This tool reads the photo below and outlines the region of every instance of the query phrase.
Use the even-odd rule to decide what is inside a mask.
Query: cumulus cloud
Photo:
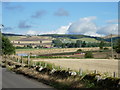
[[[104,26],[99,28],[97,32],[99,34],[107,35],[112,34],[118,34],[118,24],[110,24],[106,26]]]
[[[63,26],[62,26],[56,30],[56,34],[67,34],[68,33],[68,29],[72,23],[67,24],[69,25]]]
[[[92,17],[86,17],[82,18],[79,20],[71,24],[68,30],[68,33],[71,34],[87,34],[85,35],[91,34],[95,34],[97,30],[98,27],[97,26],[93,21],[94,20],[97,18],[94,16]]]
[[[41,10],[36,12],[35,13],[35,14],[30,17],[34,18],[39,18],[47,13],[46,12],[45,10]]]
[[[118,24],[112,24],[112,22],[111,20],[111,24],[108,24],[104,26],[97,26],[95,22],[94,21],[94,20],[98,19],[94,16],[90,17],[87,17],[81,18],[77,21],[69,24],[65,26],[62,26],[56,30],[54,30],[50,32],[47,33],[50,34],[79,34],[93,36],[98,36],[99,37],[111,34],[111,33],[114,34],[118,34]]]
[[[18,27],[18,28],[23,29],[31,28],[32,26],[26,23],[28,22],[24,20],[25,21],[20,21]]]
[[[42,32],[39,34],[67,34],[68,33],[68,29],[72,23],[67,24],[69,25],[62,26],[59,28],[55,30],[53,30],[49,32]]]
[[[37,34],[37,32],[32,30],[30,30],[26,33],[29,35],[33,35]]]
[[[54,14],[56,16],[69,16],[69,12],[62,8],[58,9]]]

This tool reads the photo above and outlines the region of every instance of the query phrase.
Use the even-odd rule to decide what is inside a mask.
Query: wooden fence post
[[[48,67],[47,66],[47,63],[46,62],[44,68]]]
[[[97,72],[98,71],[94,70],[94,74],[97,74]]]
[[[41,67],[41,62],[39,62],[39,67]]]
[[[68,73],[70,70],[70,68],[68,68]]]
[[[116,77],[116,73],[114,71],[113,73],[113,77],[115,78]]]
[[[17,60],[18,64],[20,62],[18,57]]]
[[[79,71],[79,75],[82,76],[82,69],[80,67]]]
[[[30,55],[28,55],[28,66],[29,68],[30,60]]]
[[[23,68],[23,62],[24,64],[23,60],[23,56],[21,56],[22,66]]]

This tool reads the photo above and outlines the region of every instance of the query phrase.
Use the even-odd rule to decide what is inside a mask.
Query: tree
[[[82,41],[81,40],[77,40],[76,43],[76,47],[81,47]]]
[[[84,41],[83,40],[82,47],[86,47],[86,42]]]
[[[118,40],[115,47],[115,51],[118,53],[120,53],[120,39],[118,39]]]
[[[93,58],[93,56],[92,52],[89,51],[85,53],[85,58]]]
[[[2,54],[7,55],[15,54],[15,48],[7,37],[3,36],[2,37]]]
[[[100,49],[104,49],[103,48],[105,44],[104,41],[101,41],[99,44]]]
[[[62,47],[62,43],[60,39],[55,39],[57,40],[53,40],[52,42],[55,48],[56,47]]]

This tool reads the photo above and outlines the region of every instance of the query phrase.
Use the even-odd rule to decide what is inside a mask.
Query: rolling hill
[[[103,37],[96,37],[84,35],[78,35],[72,34],[74,35],[70,34],[45,34],[43,35],[37,35],[38,37],[42,36],[46,37],[59,38],[63,40],[65,41],[63,42],[69,41],[67,42],[71,41],[69,42],[75,42],[76,40],[80,40],[90,42],[98,42],[102,40],[108,42],[110,42],[111,40],[111,36],[110,35]],[[14,34],[9,34],[3,33],[4,36],[6,36],[11,40],[16,40],[21,39],[27,37],[26,35]],[[113,35],[112,40],[113,38],[113,41],[116,41],[119,37],[120,39],[120,37],[117,36],[119,35]]]

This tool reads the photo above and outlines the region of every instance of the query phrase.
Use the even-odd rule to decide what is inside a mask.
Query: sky
[[[81,34],[93,36],[102,36],[112,34],[117,34],[118,32],[118,3],[116,2],[2,2],[2,23],[5,26],[2,32],[7,33],[26,34],[32,34],[30,35],[39,34]]]

